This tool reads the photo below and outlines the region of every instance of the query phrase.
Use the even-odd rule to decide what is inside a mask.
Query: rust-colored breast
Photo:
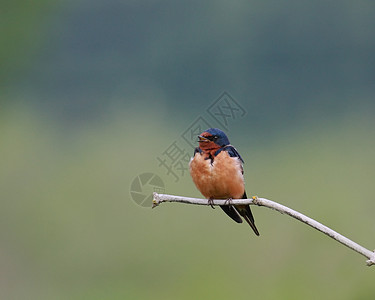
[[[244,180],[242,172],[241,161],[236,157],[230,157],[226,151],[221,151],[212,161],[206,153],[196,153],[190,164],[190,171],[193,181],[199,190],[206,198],[221,199],[233,198],[235,199],[242,198],[244,191]]]

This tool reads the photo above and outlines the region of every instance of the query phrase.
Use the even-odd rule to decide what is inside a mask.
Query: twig
[[[254,197],[251,199],[233,199],[229,202],[225,200],[218,199],[212,200],[212,205],[228,205],[245,204],[262,206],[273,209],[283,214],[286,214],[318,230],[344,245],[368,258],[366,262],[367,266],[375,265],[375,250],[374,252],[367,249],[354,242],[342,235],[322,224],[294,210],[273,201],[263,198]],[[176,202],[200,205],[209,205],[208,200],[204,199],[186,197],[163,194],[153,193],[153,208],[164,202]]]

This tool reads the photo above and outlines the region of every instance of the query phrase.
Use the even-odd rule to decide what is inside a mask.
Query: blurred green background
[[[181,136],[199,116],[217,128],[221,125],[206,111],[224,91],[228,92],[247,113],[229,120],[225,130],[245,161],[245,175],[248,194],[269,198],[306,214],[370,249],[375,248],[374,222],[375,132],[375,4],[370,1],[204,1],[66,1],[0,1],[0,200],[0,299],[318,299],[374,299],[374,268],[365,267],[365,258],[291,218],[265,208],[254,207],[253,212],[261,235],[258,239],[247,226],[236,224],[217,209],[179,204],[164,204],[153,210],[137,205],[130,196],[131,181],[143,172],[151,172],[163,178],[166,193],[200,197],[189,175],[180,176],[177,182],[157,160],[173,141],[190,154],[192,150]]]

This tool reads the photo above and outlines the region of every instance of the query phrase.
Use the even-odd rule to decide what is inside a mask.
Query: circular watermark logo
[[[151,207],[153,198],[153,192],[164,193],[165,187],[163,180],[157,175],[153,173],[143,173],[138,176],[134,178],[132,182],[130,187],[130,191],[131,197],[134,202],[140,206],[145,207]]]

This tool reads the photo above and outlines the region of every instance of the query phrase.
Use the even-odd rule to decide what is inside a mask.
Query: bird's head
[[[214,149],[220,148],[230,144],[228,138],[225,133],[221,130],[216,128],[212,128],[208,129],[198,136],[199,147],[203,150]]]

